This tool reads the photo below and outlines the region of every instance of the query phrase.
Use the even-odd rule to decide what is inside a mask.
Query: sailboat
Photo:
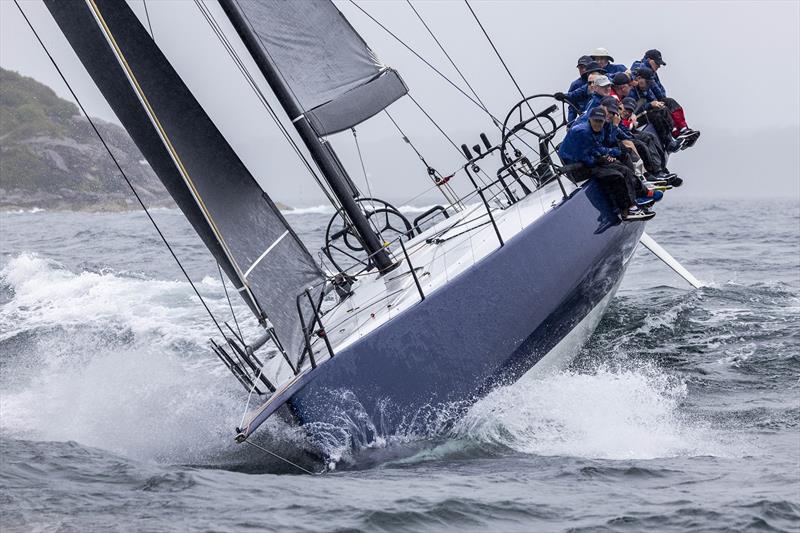
[[[499,143],[481,132],[479,144],[462,146],[464,161],[456,173],[472,185],[468,193],[457,197],[445,177],[430,168],[430,176],[449,200],[411,221],[391,204],[361,194],[326,137],[356,127],[407,95],[408,89],[399,72],[384,65],[330,0],[218,0],[237,36],[218,35],[223,43],[238,37],[260,72],[242,72],[265,80],[280,105],[280,111],[304,146],[336,211],[328,227],[322,264],[316,260],[213,122],[125,0],[43,1],[116,115],[261,326],[261,335],[247,340],[233,328],[220,328],[222,337],[211,341],[211,348],[249,395],[260,399],[234,434],[243,443],[276,412],[304,428],[313,440],[326,432],[345,433],[353,446],[408,430],[424,431],[432,422],[428,413],[447,408],[456,415],[497,386],[513,382],[528,372],[545,373],[567,366],[592,333],[617,290],[646,226],[641,222],[621,223],[602,191],[593,183],[573,184],[553,154],[566,123],[564,108],[547,94],[522,98],[498,124]],[[370,432],[358,431],[370,419]]]

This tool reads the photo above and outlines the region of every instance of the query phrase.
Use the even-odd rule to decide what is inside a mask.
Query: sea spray
[[[699,422],[688,421],[680,412],[680,406],[688,391],[684,382],[651,366],[615,369],[600,365],[593,373],[562,372],[539,379],[523,379],[513,385],[497,389],[475,404],[453,430],[453,436],[505,447],[519,452],[531,454],[613,459],[647,459],[678,456],[713,455],[719,453],[712,438]]]
[[[0,405],[0,427],[4,435],[37,440],[72,441],[109,450],[132,458],[164,461],[215,462],[223,455],[241,452],[233,449],[234,430],[245,406],[240,388],[204,345],[208,338],[218,332],[204,315],[188,282],[134,279],[112,273],[72,272],[56,262],[27,253],[12,258],[0,272],[5,299],[0,307],[0,346],[9,351],[2,365],[3,395]],[[211,278],[197,285],[219,315],[229,311],[219,282]],[[275,440],[285,439],[285,423],[278,421],[265,431]],[[287,436],[297,446],[296,434]]]

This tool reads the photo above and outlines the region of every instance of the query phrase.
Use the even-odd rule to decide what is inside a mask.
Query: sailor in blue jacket
[[[601,108],[597,108],[589,114],[588,119],[575,124],[568,132],[564,140],[559,147],[558,154],[564,164],[582,163],[586,167],[592,168],[600,164],[600,159],[607,156],[614,157],[619,156],[621,152],[618,148],[609,148],[605,146],[605,139],[607,134],[605,130],[606,120],[606,112]]]
[[[601,105],[602,99],[610,95],[611,89],[611,82],[606,75],[600,75],[592,82],[592,93],[585,106],[583,112],[577,120],[582,121],[587,120],[588,114],[591,110]]]
[[[673,134],[682,144],[681,149],[687,148],[693,145],[700,136],[700,132],[692,129],[687,124],[682,106],[675,100],[667,96],[667,92],[658,75],[659,67],[667,65],[664,60],[660,51],[656,49],[646,51],[642,60],[634,62],[631,67],[634,71],[639,69],[646,68],[650,69],[653,73],[650,88],[656,100],[663,102],[669,111],[672,119],[674,129]]]
[[[652,49],[647,51],[642,59],[638,61],[634,61],[631,66],[631,70],[634,71],[644,67],[651,69],[653,73],[652,85],[651,89],[657,99],[662,101],[667,98],[667,92],[660,80],[657,72],[660,66],[665,66],[666,64],[663,60],[661,52],[655,49]]]
[[[610,54],[608,50],[604,48],[597,48],[592,51],[590,55],[595,62],[599,63],[599,65],[605,69],[607,75],[610,77],[619,72],[627,72],[627,67],[622,64],[613,64],[614,59]]]
[[[658,100],[651,89],[653,76],[653,71],[647,67],[640,67],[634,73],[634,80],[636,84],[629,94],[636,102],[637,110],[646,112],[639,115],[639,123],[644,124],[648,123],[652,125],[664,149],[670,152],[674,152],[680,149],[681,143],[675,140],[672,134],[674,124],[670,112],[664,102]]]
[[[582,75],[571,83],[567,93],[555,93],[554,96],[557,100],[564,101],[568,101],[572,104],[568,109],[568,121],[571,122],[576,118],[578,114],[584,110],[591,96],[589,89],[589,81],[590,75],[595,73],[604,74],[605,70],[597,63],[591,60],[590,56],[582,56],[578,61],[577,68]]]
[[[618,209],[622,220],[645,220],[652,218],[655,214],[639,208],[636,204],[634,185],[635,176],[626,166],[615,159],[621,155],[620,147],[609,147],[605,145],[606,110],[602,107],[597,107],[589,112],[588,120],[576,123],[568,132],[558,151],[559,156],[564,164],[577,166],[571,173],[576,182],[592,178],[596,179],[607,192],[612,203]]]

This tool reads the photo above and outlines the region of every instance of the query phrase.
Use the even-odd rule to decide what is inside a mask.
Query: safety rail
[[[564,198],[569,197],[561,178],[569,170],[555,163],[551,157],[555,150],[552,145],[556,132],[566,125],[565,119],[559,125],[550,115],[558,108],[553,105],[510,128],[505,127],[502,143],[493,146],[485,134],[479,134],[483,145],[474,145],[471,150],[464,144],[461,148],[468,161],[461,167],[472,185],[472,190],[446,206],[436,206],[416,218],[410,230],[385,243],[384,249],[399,245],[402,258],[395,265],[406,264],[409,270],[396,276],[411,275],[421,302],[427,297],[417,272],[424,269],[413,264],[414,254],[423,249],[425,244],[437,244],[445,242],[454,236],[441,238],[455,228],[466,226],[465,230],[457,235],[482,229],[491,223],[500,247],[506,245],[494,214],[513,206],[554,179],[557,180]],[[289,364],[295,374],[301,372],[307,355],[312,370],[316,368],[320,361],[313,347],[321,338],[331,359],[336,354],[322,319],[349,299],[351,283],[361,277],[376,275],[369,267],[372,258],[368,255],[363,259],[356,259],[357,263],[333,277],[307,289],[296,297],[297,309],[304,338],[304,345],[296,365]],[[431,214],[443,213],[446,219],[450,218],[448,211],[462,212],[473,195],[480,198],[480,204],[474,204],[471,212],[409,248],[405,242],[423,233],[418,223]],[[514,137],[523,131],[534,133],[538,141],[538,157],[533,161],[513,146]],[[387,298],[394,297],[408,289],[404,288],[381,295],[372,301],[361,302],[353,314],[330,326],[331,331],[359,317]],[[479,183],[476,177],[481,170],[478,163],[495,154],[500,154],[501,164],[492,181]],[[544,121],[551,127],[542,133],[534,132],[527,126],[535,121]],[[326,296],[334,290],[339,294],[338,301],[324,310]],[[530,99],[549,95],[536,95],[519,103],[517,108]],[[483,214],[476,214],[477,205],[482,205]],[[320,291],[316,303],[311,292]],[[509,146],[513,149],[513,157],[506,152]],[[530,185],[524,182],[525,177],[530,178]],[[304,312],[303,300],[308,304]],[[485,216],[486,222],[480,222]]]

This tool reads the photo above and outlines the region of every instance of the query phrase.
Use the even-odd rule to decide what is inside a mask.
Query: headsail
[[[321,281],[323,275],[310,254],[288,225],[270,198],[266,195],[186,86],[124,0],[88,0],[81,2],[45,0],[45,4],[109,104],[187,218],[258,318],[267,314],[287,352],[294,357],[298,356],[303,344],[295,298],[308,287]]]
[[[279,70],[297,103],[317,133],[322,136],[348,129],[371,117],[408,92],[407,88],[397,72],[381,64],[373,52],[330,0],[220,0],[227,13],[239,15],[231,18],[238,31],[250,33]]]

